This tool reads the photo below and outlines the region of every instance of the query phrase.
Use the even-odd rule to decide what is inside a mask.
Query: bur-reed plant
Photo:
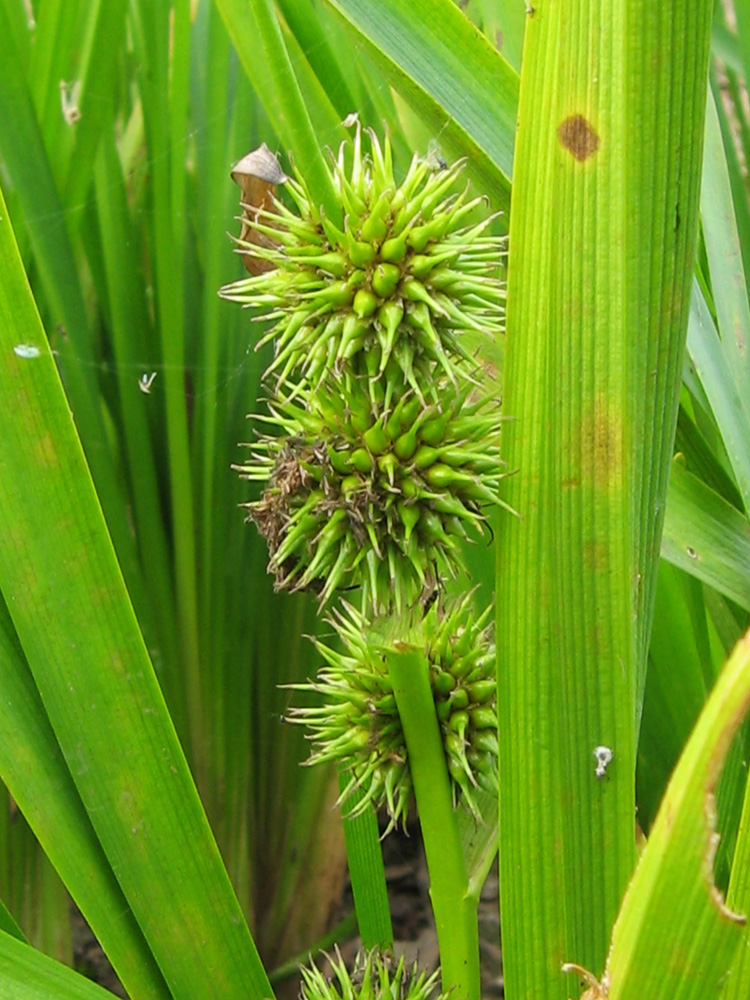
[[[90,922],[133,998],[271,997],[272,991],[244,917],[268,955],[294,908],[262,909],[258,872],[279,886],[279,900],[304,899],[304,865],[334,827],[314,780],[284,794],[278,775],[314,777],[287,743],[301,728],[277,725],[290,693],[275,691],[279,675],[302,684],[317,656],[336,677],[354,657],[395,677],[393,703],[379,697],[375,723],[401,729],[428,845],[446,981],[476,984],[455,961],[475,948],[472,905],[499,842],[505,987],[507,997],[746,996],[748,977],[735,913],[747,912],[744,741],[733,743],[720,779],[717,772],[747,699],[747,643],[729,655],[748,623],[747,246],[747,4],[692,3],[469,3],[466,15],[448,0],[312,3],[307,0],[27,4],[0,2],[0,179],[8,203],[0,208],[0,509],[4,526],[0,546],[0,774],[56,869]],[[346,476],[399,489],[394,512],[380,498],[397,540],[380,554],[401,571],[398,647],[388,629],[351,633],[296,645],[313,623],[314,600],[262,590],[265,558],[235,509],[250,489],[226,468],[269,358],[255,358],[242,315],[214,295],[231,264],[225,233],[233,212],[227,166],[263,140],[295,168],[323,218],[346,232],[324,149],[338,149],[351,110],[381,135],[386,121],[398,164],[437,137],[447,165],[464,158],[473,193],[506,211],[513,177],[507,334],[484,369],[503,383],[502,470],[515,473],[490,485],[518,515],[499,510],[492,525],[500,552],[497,608],[499,839],[490,794],[476,789],[460,759],[451,785],[440,718],[430,680],[452,685],[443,659],[452,645],[436,602],[421,619],[422,587],[467,560],[482,581],[476,619],[489,603],[484,545],[447,549],[429,515],[444,484],[417,483],[423,535],[434,549],[424,564],[410,558],[402,460],[391,444],[365,465],[328,474],[331,454],[293,456],[333,482],[335,509],[349,510]],[[367,949],[391,939],[373,810],[356,799],[379,796],[391,770],[380,760],[356,789],[357,765],[340,780],[359,927]],[[0,908],[0,984],[10,1000],[102,996],[101,990],[21,942],[22,929]],[[278,579],[316,589],[340,558],[346,579],[357,577],[356,554],[331,536],[316,569],[304,545]],[[299,372],[284,371],[293,350],[276,370],[296,434],[319,436],[330,413],[297,414]],[[376,420],[332,449],[346,460],[375,441]],[[468,533],[482,524],[465,480],[453,478]],[[391,996],[406,980],[377,952],[369,963]],[[431,359],[447,386],[470,362],[439,341],[449,365]],[[368,617],[397,594],[375,576],[367,586]],[[418,398],[393,344],[387,367]],[[277,462],[271,442],[257,449],[264,476]],[[362,989],[336,962],[336,990]],[[336,337],[335,378],[353,363]],[[440,511],[442,533],[454,543],[452,512]],[[4,853],[0,892],[7,900],[9,853]],[[709,37],[714,49],[703,129]],[[285,818],[288,801],[317,802]],[[464,719],[449,692],[447,717]],[[701,221],[693,269],[699,181]],[[714,819],[722,839],[713,864]],[[464,752],[476,783],[484,774]],[[384,328],[371,312],[370,338]]]
[[[249,446],[253,456],[238,471],[266,485],[261,498],[248,504],[251,518],[266,538],[277,590],[315,590],[324,606],[345,587],[361,590],[360,608],[345,603],[332,619],[345,653],[317,644],[328,665],[316,681],[299,686],[322,696],[322,704],[292,710],[292,719],[310,724],[315,742],[312,761],[338,761],[345,775],[341,801],[358,792],[351,816],[384,805],[389,817],[386,834],[407,815],[414,792],[423,827],[443,970],[443,989],[478,999],[480,991],[476,903],[459,843],[455,806],[467,808],[478,824],[483,818],[474,794],[481,787],[495,795],[498,751],[494,658],[489,609],[477,618],[470,593],[449,604],[441,593],[449,576],[458,573],[461,541],[486,529],[486,505],[500,505],[497,489],[505,470],[499,454],[499,408],[488,393],[480,355],[466,347],[467,336],[500,337],[504,296],[500,278],[502,240],[487,234],[493,216],[475,218],[483,203],[458,184],[463,163],[449,167],[439,155],[414,156],[404,177],[397,180],[390,141],[370,132],[365,145],[359,120],[351,117],[352,142],[342,144],[331,166],[331,185],[341,203],[332,222],[300,175],[291,181],[263,147],[241,161],[243,188],[256,202],[245,203],[240,253],[251,276],[223,289],[222,294],[250,306],[267,306],[274,352],[265,376],[267,413],[260,418],[271,430]],[[294,208],[246,180],[248,170],[257,184],[271,178],[288,189]]]

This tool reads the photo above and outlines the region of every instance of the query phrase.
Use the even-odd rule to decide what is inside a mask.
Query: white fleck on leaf
[[[26,359],[32,359],[40,356],[41,352],[39,348],[33,345],[27,344],[16,344],[13,349],[15,354],[20,357]]]

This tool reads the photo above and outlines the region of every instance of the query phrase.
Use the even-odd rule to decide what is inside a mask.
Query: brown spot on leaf
[[[601,541],[592,540],[585,543],[582,550],[582,558],[587,569],[599,573],[605,572],[609,568],[611,555],[609,547]]]
[[[52,436],[46,433],[35,439],[33,447],[33,455],[39,466],[44,467],[48,469],[59,464],[59,458]]]
[[[744,329],[741,324],[737,323],[734,330],[735,341],[737,346],[738,351],[741,356],[745,355],[747,348],[747,344]]]
[[[609,404],[606,399],[598,398],[590,411],[583,416],[580,425],[580,447],[582,480],[593,483],[597,487],[608,488],[616,484],[622,476],[624,460],[624,439],[622,418],[618,411]]]
[[[559,127],[557,133],[560,143],[578,160],[582,162],[598,151],[600,144],[600,139],[593,127],[582,115],[575,115],[567,118]]]

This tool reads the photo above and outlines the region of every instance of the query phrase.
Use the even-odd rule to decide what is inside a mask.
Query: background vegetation
[[[319,149],[338,145],[345,116],[355,109],[365,125],[387,124],[401,166],[435,139],[448,159],[467,155],[473,187],[506,213],[515,177],[513,231],[520,252],[511,275],[508,355],[496,345],[506,412],[517,418],[507,458],[519,472],[507,497],[524,518],[499,524],[501,673],[502,796],[503,917],[509,997],[575,995],[577,982],[559,973],[566,960],[602,976],[614,919],[637,857],[632,815],[657,844],[656,810],[688,736],[750,614],[750,306],[749,114],[744,84],[750,64],[750,4],[681,4],[574,4],[554,15],[542,0],[533,15],[511,0],[398,2],[83,0],[0,1],[0,183],[3,189],[0,308],[0,508],[4,525],[0,547],[0,767],[7,803],[0,811],[0,980],[9,997],[97,995],[17,942],[21,934],[47,954],[70,963],[68,890],[92,926],[133,998],[272,995],[255,946],[269,971],[330,931],[344,876],[343,833],[329,808],[338,791],[334,773],[297,767],[307,752],[297,728],[279,725],[289,696],[276,685],[303,679],[314,669],[315,602],[273,595],[263,546],[238,509],[248,490],[231,472],[267,359],[254,353],[251,319],[215,293],[242,271],[226,231],[237,232],[238,191],[227,178],[231,164],[263,140],[313,177]],[[747,908],[745,730],[732,745],[718,789],[717,882],[738,909]],[[617,151],[604,181],[560,172],[559,155],[531,128],[584,96]],[[577,476],[585,459],[569,431],[605,394],[623,419],[592,451],[623,450],[624,476],[562,500],[559,483]],[[674,975],[710,997],[741,938],[728,932],[715,969],[700,966],[709,931],[695,918],[698,941]],[[631,943],[670,923],[677,877],[645,927],[625,931]],[[672,952],[652,936],[650,962],[628,961],[655,977]],[[475,578],[492,587],[492,553],[467,552]],[[595,780],[593,748],[604,742],[615,750],[606,778]],[[526,49],[519,148],[514,151],[524,30]],[[741,994],[747,972],[737,966],[724,992]],[[701,860],[701,837],[689,854],[680,840],[670,850]],[[622,39],[621,51],[603,51],[605,38]],[[634,995],[645,981],[622,976]],[[742,697],[725,701],[739,716]]]

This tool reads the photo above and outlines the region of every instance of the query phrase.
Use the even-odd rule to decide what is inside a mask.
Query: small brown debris
[[[264,142],[261,146],[249,153],[236,163],[231,172],[231,177],[241,188],[242,225],[240,240],[260,247],[273,248],[278,246],[278,242],[266,234],[259,231],[256,227],[260,214],[273,208],[273,201],[276,185],[285,182],[287,178],[283,172],[277,158]],[[249,252],[242,254],[244,266],[249,273],[256,275],[273,269],[274,265],[268,260]]]
[[[580,1000],[607,1000],[609,994],[608,989],[609,984],[606,973],[600,983],[589,971],[574,963],[565,963],[562,967],[562,972],[569,972],[578,974],[580,978],[584,981],[589,988],[581,995]]]

